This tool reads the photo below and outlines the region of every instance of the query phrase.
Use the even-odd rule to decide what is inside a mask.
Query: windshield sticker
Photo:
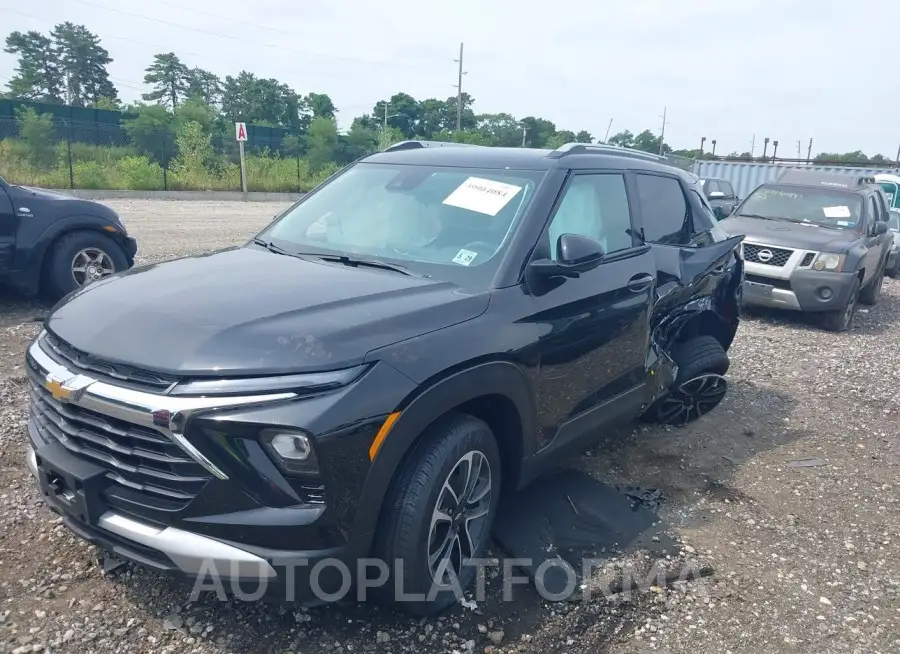
[[[822,209],[825,216],[827,218],[839,219],[850,218],[851,214],[849,207],[845,206],[827,206]]]
[[[522,187],[477,177],[469,177],[444,200],[443,204],[453,206],[488,215],[494,216],[513,199]]]
[[[478,253],[464,249],[460,249],[456,256],[452,260],[452,262],[461,265],[465,266],[469,266],[476,257]]]
[[[849,227],[853,225],[854,223],[847,221],[842,220],[838,220],[836,224],[842,227]]]
[[[765,199],[771,197],[778,197],[790,199],[799,199],[803,197],[801,194],[777,189],[761,188],[756,191],[755,196],[761,199]]]

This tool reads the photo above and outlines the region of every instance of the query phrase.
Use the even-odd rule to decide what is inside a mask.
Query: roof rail
[[[383,152],[390,152],[424,148],[429,147],[484,147],[473,144],[440,141],[418,140],[406,140],[394,144],[384,149]]]
[[[791,183],[850,189],[861,189],[877,183],[873,174],[854,172],[849,174],[837,172],[824,172],[795,169],[789,169],[780,176],[777,181],[782,183],[791,184]]]
[[[663,156],[653,154],[638,150],[613,145],[603,144],[574,143],[567,143],[557,148],[546,156],[556,159],[572,154],[587,154],[591,153],[606,154],[653,160],[664,162],[669,161]]]

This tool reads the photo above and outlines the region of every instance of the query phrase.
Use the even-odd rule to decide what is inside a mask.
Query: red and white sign
[[[235,122],[236,138],[237,141],[248,141],[247,134],[246,123],[242,122]]]

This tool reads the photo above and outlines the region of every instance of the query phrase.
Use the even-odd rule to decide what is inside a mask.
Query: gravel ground
[[[306,610],[270,604],[216,601],[214,597],[188,602],[188,585],[130,565],[104,574],[92,548],[75,538],[44,508],[23,463],[26,411],[22,353],[48,307],[7,294],[0,296],[0,652],[194,652],[199,653],[368,652],[602,652],[640,654],[645,652],[738,653],[816,652],[893,653],[900,651],[900,452],[897,427],[900,372],[891,359],[900,349],[900,282],[887,280],[882,303],[859,315],[855,331],[841,336],[824,332],[795,316],[765,312],[746,316],[731,354],[730,392],[718,411],[687,428],[676,430],[642,427],[611,436],[571,464],[611,483],[662,490],[658,545],[612,557],[601,578],[610,580],[631,569],[642,579],[653,564],[677,571],[685,567],[711,566],[713,576],[615,597],[563,604],[546,603],[528,586],[510,602],[500,602],[499,580],[489,579],[487,602],[473,610],[460,607],[437,619],[415,620],[368,605],[345,605]],[[283,204],[111,201],[140,242],[139,264],[240,244],[264,225]]]

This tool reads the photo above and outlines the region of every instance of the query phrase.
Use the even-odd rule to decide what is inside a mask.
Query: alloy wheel
[[[84,248],[76,253],[72,260],[71,269],[73,279],[79,288],[110,275],[115,272],[115,266],[109,254],[98,248]]]
[[[459,578],[466,560],[474,557],[487,537],[488,520],[491,503],[492,483],[491,468],[486,456],[481,451],[470,451],[460,458],[454,466],[441,487],[432,513],[427,545],[428,565],[432,579],[439,587],[452,584],[451,574]]]
[[[658,421],[664,424],[675,426],[683,425],[704,415],[717,406],[724,396],[727,390],[727,382],[721,375],[709,373],[688,380],[670,392],[662,401],[657,413]]]

